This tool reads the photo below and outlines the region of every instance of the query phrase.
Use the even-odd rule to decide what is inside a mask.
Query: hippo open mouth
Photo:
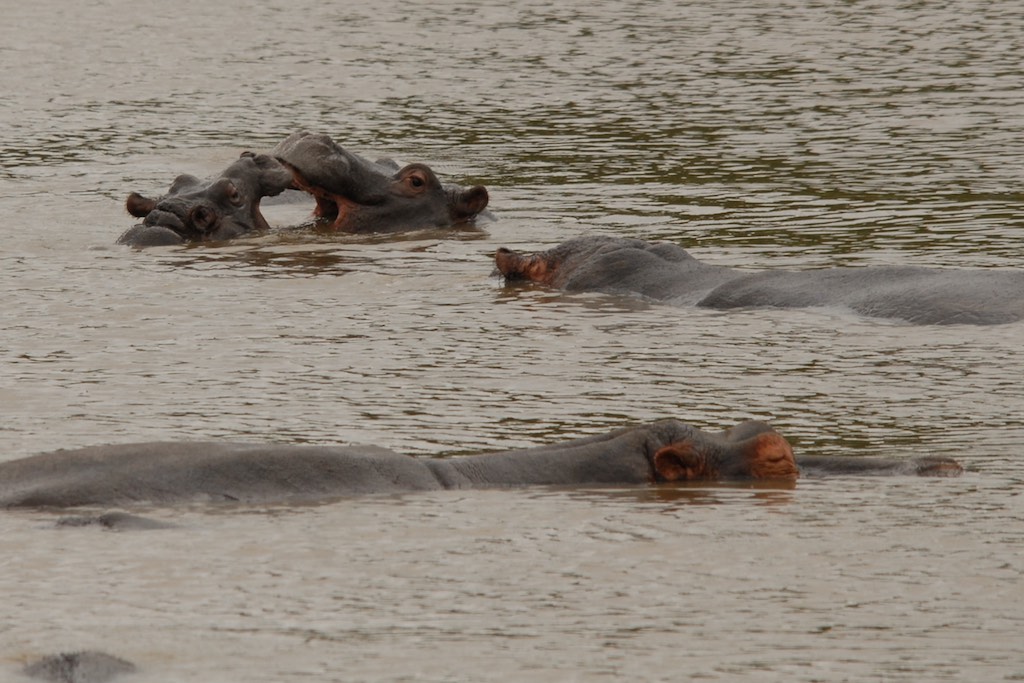
[[[315,216],[334,229],[345,232],[391,232],[458,225],[470,222],[486,208],[490,199],[484,186],[467,187],[442,183],[428,165],[416,163],[401,167],[392,160],[382,159],[375,162],[348,151],[334,142],[329,136],[300,132],[290,136],[270,152],[293,173],[293,186],[316,197]]]
[[[136,193],[130,194],[125,205],[130,213],[144,221],[122,234],[117,243],[138,246],[174,245],[188,242],[225,240],[269,228],[260,210],[260,201],[263,197],[277,195],[292,186],[292,174],[272,156],[247,152],[215,178],[202,180],[191,175],[179,175],[172,184],[167,194],[157,199],[148,198]]]

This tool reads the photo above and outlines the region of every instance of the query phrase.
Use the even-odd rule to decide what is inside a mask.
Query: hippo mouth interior
[[[385,197],[367,197],[361,201],[356,201],[346,196],[329,190],[307,179],[298,169],[284,161],[279,160],[292,174],[294,188],[307,193],[314,197],[316,204],[314,211],[314,218],[318,221],[328,223],[332,229],[343,229],[349,221],[351,216],[363,207],[369,207],[383,204]]]
[[[394,160],[386,158],[372,161],[347,150],[326,135],[303,131],[292,135],[275,147],[271,154],[291,174],[291,187],[311,195],[317,201],[313,219],[339,232],[392,232],[453,226],[470,221],[486,207],[488,200],[486,188],[479,186],[468,188],[443,184],[430,167],[421,163],[411,163],[401,167]]]

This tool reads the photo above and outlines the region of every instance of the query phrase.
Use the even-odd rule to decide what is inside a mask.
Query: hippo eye
[[[229,182],[225,188],[225,193],[228,201],[235,205],[241,205],[241,195],[237,188],[234,184]]]
[[[241,206],[243,199],[239,190],[232,180],[225,178],[220,178],[210,189],[209,196],[214,203],[219,204],[225,200],[235,206]]]
[[[429,168],[417,164],[413,164],[406,167],[399,172],[395,179],[400,192],[404,192],[405,196],[418,196],[433,189],[437,185],[436,180]]]

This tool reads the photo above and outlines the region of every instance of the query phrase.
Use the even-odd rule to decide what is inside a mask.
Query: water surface
[[[1024,19],[1015,3],[779,2],[717,3],[377,3],[371,10],[320,3],[61,3],[45,0],[9,8],[0,31],[2,102],[0,428],[5,460],[63,447],[143,440],[207,439],[376,444],[425,457],[540,444],[669,416],[716,429],[746,418],[770,419],[805,454],[957,457],[970,471],[959,480],[809,480],[783,490],[716,487],[644,490],[486,491],[345,500],[306,509],[148,510],[178,528],[133,534],[55,527],[48,512],[15,512],[1,516],[0,653],[6,672],[43,653],[96,647],[137,663],[136,681],[468,680],[1021,680],[1024,401],[1022,325],[917,327],[829,310],[720,312],[673,308],[604,295],[568,295],[536,287],[505,287],[492,273],[495,248],[539,249],[590,232],[674,241],[705,261],[751,269],[909,263],[946,267],[1018,268],[1024,200]],[[448,179],[488,185],[498,221],[455,235],[420,233],[396,242],[288,232],[306,216],[301,207],[269,207],[274,233],[224,246],[130,251],[112,243],[133,222],[122,207],[128,192],[160,193],[178,173],[213,175],[244,150],[264,150],[301,127],[328,133],[357,152],[430,163]]]

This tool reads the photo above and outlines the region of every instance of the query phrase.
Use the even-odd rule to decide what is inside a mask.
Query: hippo
[[[375,446],[330,446],[205,442],[159,442],[98,446],[46,453],[0,464],[0,507],[63,508],[81,506],[169,505],[182,502],[307,503],[348,495],[473,488],[548,486],[636,485],[699,481],[750,481],[795,482],[804,466],[809,476],[835,474],[910,474],[943,476],[960,474],[961,468],[954,460],[943,458],[900,459],[812,457],[799,465],[788,442],[766,422],[746,421],[722,432],[710,432],[670,419],[535,448],[444,458],[418,458]]]
[[[191,175],[180,175],[173,182],[167,194],[157,199],[146,198],[137,193],[130,194],[125,204],[129,213],[144,220],[126,231],[118,238],[117,243],[136,247],[167,246],[193,242],[226,240],[269,227],[260,210],[260,202],[263,197],[278,195],[293,185],[292,173],[272,156],[245,152],[219,175],[211,179],[201,180]]]
[[[47,656],[25,666],[23,670],[27,676],[52,683],[105,683],[118,676],[136,671],[136,667],[131,663],[117,657],[98,651],[79,651]]]
[[[301,132],[289,136],[266,155],[246,152],[219,175],[203,181],[191,175],[178,175],[165,195],[154,200],[132,192],[125,203],[129,214],[145,220],[122,234],[116,243],[136,247],[180,245],[185,243],[226,240],[270,228],[260,210],[260,200],[295,189],[312,195],[317,202],[313,217],[333,230],[349,233],[392,232],[466,225],[485,212],[489,199],[486,187],[443,184],[429,166],[415,163],[402,167],[388,158],[372,162],[341,147],[326,135]]]
[[[327,135],[299,131],[278,144],[270,153],[293,172],[295,188],[311,193],[316,199],[314,217],[334,230],[348,233],[393,232],[453,226],[469,223],[486,209],[489,199],[486,188],[478,185],[466,188],[455,184],[442,184],[429,166],[417,162],[401,167],[391,159],[382,159],[374,162],[342,148]]]
[[[507,281],[521,280],[541,283],[569,291],[593,291],[637,296],[678,305],[693,305],[709,309],[843,307],[865,316],[898,320],[914,324],[957,324],[990,325],[1016,322],[1024,319],[1024,271],[988,269],[947,269],[901,266],[843,267],[808,270],[745,271],[703,263],[672,243],[652,243],[636,239],[592,235],[572,239],[546,251],[524,254],[500,247],[495,256],[497,268]]]

